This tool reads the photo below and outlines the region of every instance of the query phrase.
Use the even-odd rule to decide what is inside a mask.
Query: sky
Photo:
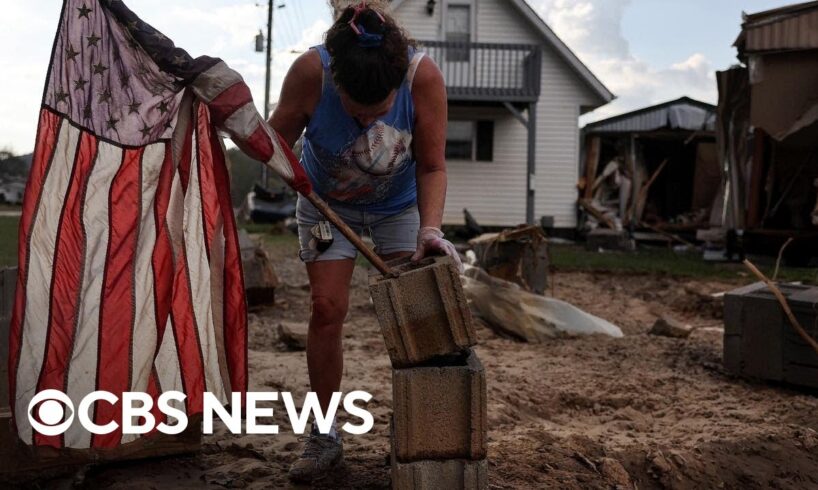
[[[739,32],[742,11],[754,12],[785,5],[787,1],[759,0],[527,0],[558,35],[617,97],[615,101],[583,117],[583,123],[687,95],[711,103],[717,100],[714,72],[737,62],[732,44]],[[61,3],[57,0],[5,1],[0,26],[0,147],[18,153],[29,153],[33,148],[40,100]],[[254,37],[266,25],[266,2],[262,0],[125,0],[129,7],[145,20],[195,56],[206,54],[221,58],[244,76],[259,107],[263,106],[264,55],[254,51]],[[273,40],[274,48],[271,99],[276,101],[286,69],[301,52],[320,42],[331,21],[327,0],[274,0],[284,7],[276,9]]]

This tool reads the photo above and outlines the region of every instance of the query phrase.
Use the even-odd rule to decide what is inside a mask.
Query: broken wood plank
[[[635,217],[637,220],[641,220],[644,212],[644,208],[647,200],[649,190],[651,186],[665,168],[669,160],[666,157],[660,164],[647,181],[640,189],[638,193],[635,205]]]
[[[596,179],[600,155],[601,141],[600,136],[593,136],[587,143],[586,166],[586,173],[584,195],[584,199],[590,199],[593,197],[594,183]]]
[[[585,199],[580,199],[578,202],[581,207],[587,212],[591,215],[600,223],[611,229],[616,229],[616,226],[614,222],[595,207],[589,200]]]

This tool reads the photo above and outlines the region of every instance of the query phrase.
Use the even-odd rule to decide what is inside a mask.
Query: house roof
[[[533,9],[525,0],[508,0],[509,3],[520,12],[555,50],[560,57],[572,68],[593,92],[605,103],[611,102],[615,97],[604,85],[562,40],[558,37],[538,14]],[[406,0],[391,0],[392,9],[396,9]]]
[[[818,31],[815,27],[818,23],[818,0],[804,3],[795,4],[752,14],[744,14],[743,18],[742,31],[733,45],[738,48],[741,57],[747,53],[766,51],[779,51],[813,49],[818,49]]]
[[[686,97],[681,98],[590,123],[583,128],[586,133],[626,133],[647,132],[662,129],[671,129],[693,131],[715,131],[715,123],[716,106]]]

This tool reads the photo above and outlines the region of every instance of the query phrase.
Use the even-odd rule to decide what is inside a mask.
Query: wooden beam
[[[594,184],[596,177],[600,155],[601,141],[600,136],[593,136],[586,140],[587,149],[586,152],[586,163],[584,199],[592,199]]]
[[[644,212],[644,208],[646,203],[650,187],[658,177],[669,161],[666,157],[661,163],[657,169],[653,173],[645,184],[640,188],[635,204],[635,216],[636,220],[641,220]]]
[[[584,199],[580,199],[578,202],[580,206],[584,209],[600,223],[611,229],[616,229],[615,223],[608,217],[596,208],[593,205],[589,200]]]
[[[750,179],[749,200],[746,212],[746,227],[749,229],[755,228],[761,225],[762,197],[766,172],[766,134],[762,128],[755,128],[754,139],[753,158]]]

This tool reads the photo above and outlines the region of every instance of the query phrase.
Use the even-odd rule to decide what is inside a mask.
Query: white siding
[[[434,11],[434,16],[429,16],[426,10],[426,0],[421,1],[413,0],[405,0],[394,13],[395,17],[411,37],[421,40],[436,40],[440,35],[440,31],[442,16],[442,9],[439,1]]]
[[[507,110],[494,108],[464,108],[452,107],[450,111],[450,119],[481,119],[494,121],[494,161],[486,162],[451,160],[447,161],[448,183],[447,199],[444,214],[444,224],[464,224],[463,209],[467,208],[481,225],[494,226],[508,226],[525,222],[526,144],[526,134],[519,122],[508,114]]]
[[[581,106],[595,104],[596,100],[587,86],[533,25],[519,11],[504,0],[475,0],[476,29],[475,40],[481,42],[541,44],[543,49],[542,89],[537,109],[535,200],[535,219],[545,215],[554,216],[556,227],[572,227],[576,225],[576,185],[578,177],[579,141],[578,119]],[[482,225],[514,226],[525,221],[525,201],[527,130],[510,116],[497,116],[495,127],[495,162],[448,162],[450,181],[444,222],[454,224],[463,224],[462,209],[467,207]],[[426,0],[404,0],[395,13],[398,20],[415,39],[439,39],[440,24],[445,1],[439,1],[433,18],[425,10]]]

